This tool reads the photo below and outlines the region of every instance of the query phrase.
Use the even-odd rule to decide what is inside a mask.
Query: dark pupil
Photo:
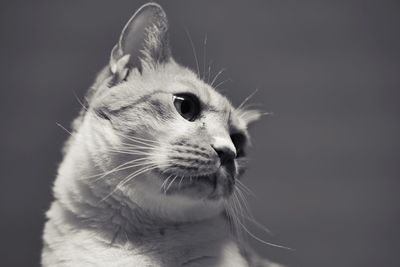
[[[186,114],[191,112],[192,107],[192,103],[188,100],[183,100],[181,103],[181,110],[182,114]]]
[[[174,105],[179,114],[185,119],[189,121],[195,121],[198,116],[200,112],[200,105],[199,101],[197,97],[191,94],[176,94],[178,95],[174,95]]]

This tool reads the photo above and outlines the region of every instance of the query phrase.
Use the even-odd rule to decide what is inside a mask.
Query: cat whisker
[[[129,151],[117,150],[109,149],[111,150],[107,150],[110,152],[124,154],[130,155],[134,155],[151,156],[155,154],[153,153],[146,152],[140,151]]]
[[[175,176],[170,183],[167,188],[165,192],[167,192],[178,176]]]
[[[168,178],[164,181],[163,185],[163,189],[165,196],[167,192],[166,190],[166,187],[169,181],[170,177],[172,177],[172,173],[169,177],[168,175]]]
[[[116,134],[123,138],[125,138],[129,140],[134,142],[137,141],[147,142],[155,144],[155,145],[159,145],[160,143],[161,142],[147,139],[141,137],[133,136],[129,136],[121,133],[117,133],[116,131]],[[146,142],[145,144],[147,144]]]
[[[153,142],[155,143],[148,141],[150,140],[143,141],[145,140],[138,139],[131,137],[126,136],[122,136],[119,134],[116,134],[121,136],[121,137],[126,139],[134,143],[130,145],[140,144],[143,145],[147,147],[155,147],[160,145],[160,143],[158,142]],[[121,142],[124,144],[129,144],[127,143]]]
[[[165,184],[164,189],[164,193],[166,196],[167,192],[167,191],[169,187],[167,187],[167,184]],[[175,180],[177,176],[175,175],[173,179],[172,177],[172,181],[174,178]]]
[[[138,159],[132,160],[121,164],[111,170],[103,172],[104,173],[94,174],[96,175],[85,176],[84,179],[88,179],[93,178],[100,176],[105,176],[112,173],[116,171],[123,170],[119,168],[126,166],[126,165],[131,164],[137,162],[149,160],[146,158],[140,158]]]
[[[124,154],[134,153],[138,154],[139,153],[145,155],[155,154],[153,153],[157,151],[154,149],[153,149],[149,151],[137,149],[124,149],[110,148],[106,151],[112,152]]]
[[[257,88],[248,96],[247,96],[237,108],[237,109],[241,109],[245,103],[246,103],[258,92],[258,88]]]
[[[72,136],[73,135],[72,132],[71,132],[64,127],[64,126],[59,123],[56,123],[57,127],[58,126],[66,132]]]
[[[211,71],[212,66],[213,62],[211,59],[209,63],[208,72],[207,83],[209,84],[210,81]]]
[[[237,182],[237,186],[242,188],[244,192],[254,197],[255,197],[255,193],[242,182],[238,179],[234,180]]]
[[[266,227],[262,224],[260,223],[252,217],[246,216],[244,218],[249,221],[253,223],[256,226],[265,232],[273,236],[273,234],[271,230]]]
[[[125,177],[122,181],[118,183],[114,190],[113,190],[103,198],[99,201],[99,203],[103,202],[118,190],[120,190],[123,186],[134,178],[141,174],[152,170],[157,168],[159,166],[156,164],[152,164],[152,165],[144,167],[140,169]]]
[[[250,208],[249,207],[247,200],[240,189],[238,188],[234,188],[238,191],[237,200],[240,207],[241,205],[240,199],[241,199],[244,206],[244,212],[242,212],[241,217],[244,218],[248,220],[267,233],[271,235],[272,235],[271,231],[267,228],[255,220]]]
[[[262,105],[258,103],[250,103],[243,105],[238,109],[244,110],[253,109],[251,108],[259,109],[263,106]]]
[[[202,76],[200,74],[199,64],[196,51],[193,41],[189,32],[186,27],[185,30],[185,31],[190,43],[194,56],[195,62],[196,64],[198,77]]]
[[[241,230],[243,230],[251,237],[259,242],[270,246],[288,250],[293,251],[295,250],[289,247],[277,244],[266,241],[252,233],[245,225],[241,220],[238,215],[239,208],[237,203],[239,200],[237,196],[235,190],[234,192],[232,202],[234,204],[227,204],[227,208],[226,209],[228,214],[231,218],[233,221],[233,223],[241,227]],[[255,222],[256,225],[260,227],[264,230],[269,233],[269,229],[266,228],[261,225],[253,219],[245,215],[241,214],[241,217],[244,218],[248,219],[250,221]],[[237,235],[238,233],[240,238],[241,233],[240,229],[237,229]],[[238,227],[232,226],[236,229]]]
[[[142,152],[156,151],[160,149],[159,147],[149,147],[133,146],[129,146],[126,145],[122,146],[117,146],[112,149],[127,151],[144,151]]]
[[[205,77],[206,73],[205,74],[206,58],[206,54],[207,38],[207,34],[206,32],[205,36],[203,48],[203,69],[202,80],[205,81]]]
[[[172,175],[173,174],[170,175],[165,179],[161,185],[160,190],[163,189],[164,189],[164,195],[166,193],[165,188],[166,185],[169,179]]]
[[[160,165],[156,163],[155,163],[151,165],[138,170],[133,173],[129,175],[120,182],[117,186],[118,187],[122,187],[127,183],[129,182],[134,178],[140,174],[144,173],[145,172],[152,171],[150,170],[156,169],[163,166],[167,166],[164,164],[165,165]]]
[[[156,162],[145,162],[141,163],[120,168],[110,173],[105,174],[98,178],[93,181],[96,182],[102,179],[108,175],[114,172],[119,171],[120,171],[128,169],[137,167],[144,166],[152,164],[156,164]]]
[[[72,90],[73,93],[75,98],[76,98],[77,102],[81,105],[84,110],[88,111],[88,107],[82,103],[82,102],[78,96],[77,95],[75,91],[76,90]]]
[[[224,206],[225,204],[225,209],[227,213],[232,230],[238,237],[240,240],[242,237],[241,232],[239,226],[238,228],[239,224],[237,222],[238,218],[234,204],[234,197],[231,202],[225,201]],[[232,202],[233,200],[233,204]]]
[[[234,205],[236,208],[237,213],[238,217],[242,217],[244,213],[243,208],[238,197],[237,191],[234,191],[233,198],[234,196],[234,202],[233,200]]]
[[[237,191],[238,204],[241,206],[242,210],[242,216],[250,215],[248,216],[252,217],[252,214],[249,208],[247,200],[238,186],[234,189]],[[241,200],[243,201],[240,201]]]
[[[168,160],[163,163],[164,164],[158,164],[160,163],[155,161],[147,158],[140,158],[130,161],[129,161],[118,166],[109,171],[107,171],[104,173],[91,176],[90,178],[98,176],[102,176],[95,180],[95,182],[101,179],[110,174],[115,172],[132,168],[142,166],[148,165],[155,164],[158,166],[166,166],[173,160]],[[133,163],[137,163],[133,165],[129,165],[127,164],[132,164]],[[128,165],[128,166],[124,166],[127,165]]]
[[[119,147],[124,148],[134,148],[149,149],[153,149],[158,147],[160,146],[150,145],[144,145],[132,144],[121,142],[119,145]]]
[[[213,89],[219,89],[217,88],[227,82],[232,82],[232,79],[226,79],[222,81],[213,87],[215,88]]]
[[[181,178],[179,184],[179,190],[181,188],[181,184],[184,178],[184,176],[181,176]]]
[[[113,147],[109,147],[108,150],[112,150],[127,151],[144,151],[142,152],[153,151],[158,149],[160,148],[150,148],[142,147],[138,147],[130,146],[132,147],[124,146],[117,146]]]
[[[132,141],[137,142],[141,142],[148,146],[157,146],[161,144],[159,141],[150,140],[134,136],[126,136],[125,138]]]
[[[224,68],[220,70],[216,75],[212,81],[210,85],[210,86],[214,86],[213,85],[217,79],[226,69]]]
[[[250,230],[248,230],[246,226],[239,220],[238,221],[239,224],[249,236],[258,241],[264,244],[274,247],[288,250],[293,251],[295,251],[295,249],[285,246],[269,242],[262,239],[253,234]]]

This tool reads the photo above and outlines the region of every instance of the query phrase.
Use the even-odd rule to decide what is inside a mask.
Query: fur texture
[[[101,71],[86,98],[87,105],[73,124],[73,132],[64,149],[64,159],[59,168],[54,187],[54,200],[47,214],[48,220],[44,230],[43,266],[274,266],[255,255],[237,236],[228,213],[230,202],[238,187],[238,180],[245,167],[245,153],[249,136],[247,130],[248,125],[259,118],[260,113],[241,108],[235,109],[228,100],[190,70],[177,64],[172,58],[168,42],[168,24],[166,15],[159,5],[152,3],[140,8],[124,28],[117,44],[112,51],[109,65]]]

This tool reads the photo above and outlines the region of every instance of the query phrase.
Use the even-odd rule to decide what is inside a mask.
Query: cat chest
[[[201,266],[230,267],[235,266],[242,267],[249,266],[241,254],[237,244],[232,240],[225,238],[216,239],[212,238],[205,240],[195,234],[184,238],[175,237],[163,240],[160,240],[156,243],[148,242],[142,243],[142,246],[132,250],[132,255],[129,255],[136,261],[140,258],[146,259],[152,262],[149,266],[175,266]]]

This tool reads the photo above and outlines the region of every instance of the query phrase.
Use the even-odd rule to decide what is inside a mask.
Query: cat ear
[[[239,108],[235,110],[236,116],[245,124],[246,128],[251,124],[259,119],[260,119],[263,114],[258,110],[252,110],[240,108]]]
[[[168,23],[166,15],[161,6],[155,3],[148,3],[139,8],[127,23],[123,29],[118,42],[114,47],[111,53],[110,63],[110,68],[112,73],[124,79],[129,69],[137,68],[140,73],[146,67],[154,68],[157,64],[161,64],[169,60],[171,56],[168,33]]]

